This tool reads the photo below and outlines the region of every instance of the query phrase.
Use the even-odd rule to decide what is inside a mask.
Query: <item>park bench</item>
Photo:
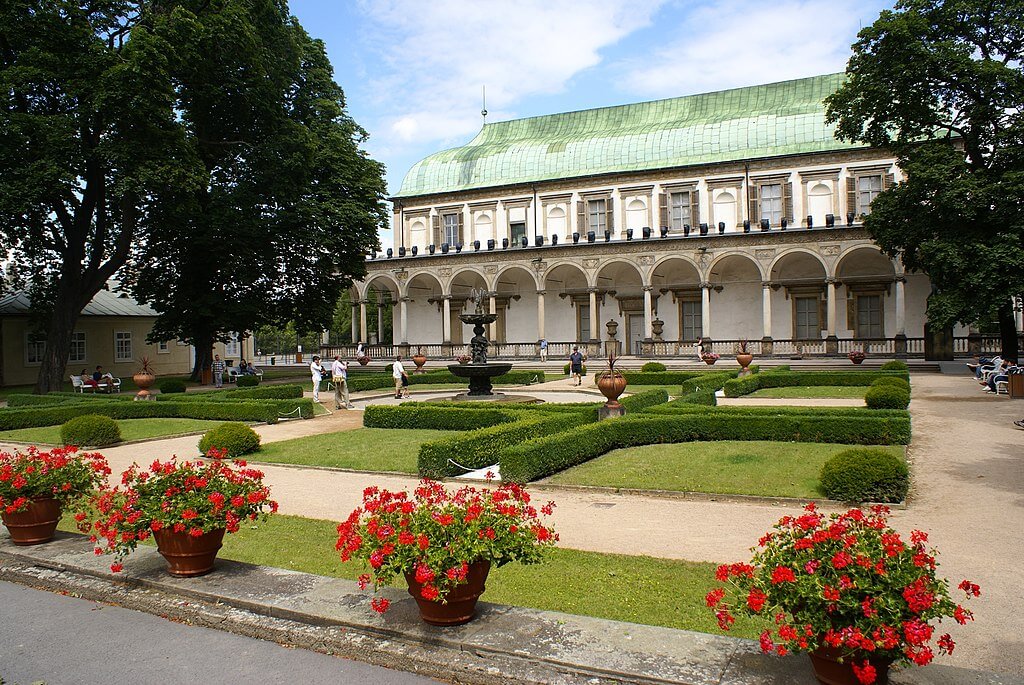
[[[74,391],[84,394],[87,390],[91,392],[104,391],[108,390],[108,385],[116,392],[120,392],[121,384],[120,378],[108,379],[95,385],[87,384],[78,376],[70,376]]]

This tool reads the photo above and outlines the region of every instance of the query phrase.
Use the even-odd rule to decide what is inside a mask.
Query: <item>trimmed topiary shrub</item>
[[[61,440],[64,445],[73,445],[81,447],[100,447],[118,443],[122,440],[118,424],[112,419],[106,416],[95,414],[88,414],[71,419],[61,426]]]
[[[237,377],[236,382],[236,386],[242,388],[249,388],[258,386],[260,382],[259,377],[254,375],[242,375]]]
[[[910,368],[908,366],[905,362],[898,360],[892,360],[881,365],[879,370],[888,371],[906,371]]]
[[[896,387],[903,389],[908,393],[912,390],[909,382],[902,378],[896,377],[884,377],[875,380],[871,383],[871,387],[883,386],[884,385]]]
[[[865,394],[865,402],[867,407],[873,409],[906,409],[910,401],[910,394],[908,390],[891,385],[872,385]]]
[[[167,379],[159,383],[158,388],[162,394],[166,394],[185,393],[187,387],[185,382],[179,379]]]
[[[909,486],[908,468],[904,460],[886,451],[866,448],[859,448],[840,452],[827,461],[822,468],[820,478],[822,490],[828,498],[845,502],[901,502],[906,496]]]
[[[206,432],[199,441],[198,446],[201,453],[206,454],[212,448],[227,450],[229,457],[237,457],[258,451],[260,447],[260,436],[247,425],[237,422],[228,422]]]
[[[568,376],[570,373],[570,364],[566,363],[563,367],[563,374]],[[583,376],[587,375],[587,368],[586,364],[582,364],[582,374]]]
[[[663,372],[667,370],[667,368],[664,364],[657,362],[648,362],[642,365],[641,372]]]

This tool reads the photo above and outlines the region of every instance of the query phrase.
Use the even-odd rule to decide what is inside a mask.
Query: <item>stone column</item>
[[[359,307],[358,302],[353,301],[351,305],[351,341],[354,346],[359,340],[359,330],[358,326],[359,316]]]
[[[896,335],[905,335],[905,318],[906,314],[905,305],[905,285],[906,279],[904,275],[900,274],[895,277],[895,299]]]
[[[705,282],[700,284],[701,289],[702,305],[702,339],[709,340],[711,336],[710,331],[710,325],[711,321],[710,314],[710,291],[712,287],[710,283]]]
[[[496,332],[497,326],[496,321],[489,325],[489,331],[488,336],[491,343],[496,345]],[[488,301],[488,310],[490,314],[496,314],[496,299],[494,294],[489,294]]]
[[[383,295],[378,293],[377,302],[377,329],[376,331],[378,344],[383,344]]]
[[[834,355],[838,354],[837,322],[836,279],[832,278],[826,278],[827,290],[827,325],[826,354],[830,355]]]
[[[538,340],[545,338],[545,290],[537,290],[537,329],[538,333],[537,336]]]
[[[589,290],[590,327],[590,339],[593,340],[599,339],[599,333],[596,328],[599,326],[600,318],[598,311],[597,291],[596,287]]]
[[[443,343],[447,345],[451,344],[452,337],[451,332],[451,313],[450,304],[451,296],[444,296],[442,300],[443,306],[443,318],[442,322],[443,336]]]
[[[400,300],[400,340],[402,345],[408,345],[408,303],[411,298],[407,297],[402,297]]]
[[[366,306],[368,301],[364,299],[359,301],[359,314],[361,338],[365,345],[369,343],[368,335],[367,316],[367,310]]]
[[[643,286],[644,308],[644,340],[652,340],[653,336],[652,313],[652,294],[653,286]]]
[[[763,340],[768,341],[772,340],[772,326],[771,283],[768,281],[762,281],[762,307],[763,329]]]

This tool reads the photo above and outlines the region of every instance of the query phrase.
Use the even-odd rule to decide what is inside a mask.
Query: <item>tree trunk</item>
[[[47,327],[44,354],[35,389],[35,394],[45,394],[51,391],[63,390],[64,377],[70,348],[70,340],[82,307],[78,303],[80,298],[73,298],[62,292],[58,292]]]
[[[1001,342],[1002,358],[1016,361],[1020,361],[1019,354],[1019,337],[1016,327],[1013,309],[1011,304],[1008,302],[999,308],[999,323]]]
[[[190,379],[193,382],[202,382],[204,368],[209,370],[212,366],[212,349],[214,341],[214,336],[210,334],[204,333],[192,336],[193,344],[195,351],[195,362]]]

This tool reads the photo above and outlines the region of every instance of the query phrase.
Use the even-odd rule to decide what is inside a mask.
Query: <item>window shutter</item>
[[[756,224],[760,219],[760,209],[758,203],[758,186],[754,185],[748,185],[748,202],[749,208],[748,217],[752,224]]]
[[[433,244],[439,247],[442,242],[441,225],[441,217],[439,214],[435,214],[432,218],[432,222]]]
[[[689,193],[690,203],[690,226],[699,226],[700,221],[699,202],[699,191],[695,189]]]
[[[660,193],[658,198],[659,210],[659,227],[669,227],[670,225],[669,221],[668,198],[666,193]]]
[[[791,182],[783,183],[783,207],[784,215],[790,223],[794,221],[793,185]]]
[[[585,234],[587,229],[585,209],[585,203],[582,201],[577,201],[577,224],[576,233]]]
[[[606,230],[610,231],[614,231],[614,219],[613,200],[610,196],[606,201]]]
[[[851,212],[855,213],[857,212],[856,191],[856,178],[851,176],[847,178],[847,213]]]
[[[893,174],[887,174],[889,173],[883,175],[882,180],[882,190],[885,191],[895,183]]]
[[[457,223],[458,237],[458,244],[465,244],[464,235],[464,214],[460,211],[457,215],[458,219]]]

